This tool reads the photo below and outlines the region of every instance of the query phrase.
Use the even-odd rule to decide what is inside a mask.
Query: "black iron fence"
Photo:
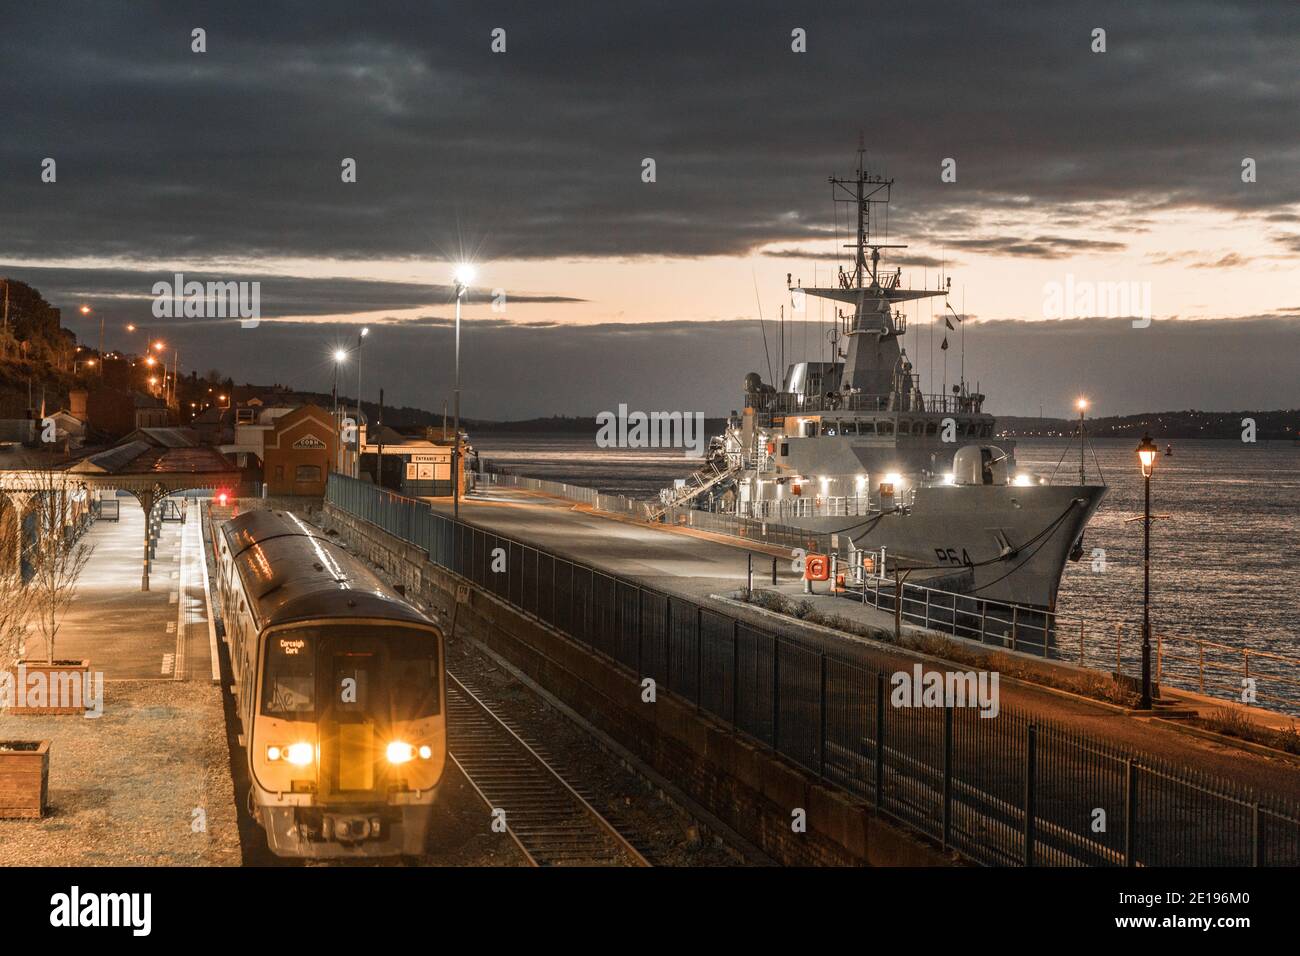
[[[827,652],[824,648],[759,628],[721,612],[438,514],[422,503],[340,475],[330,475],[328,502],[426,551],[430,560],[613,661],[641,680],[652,677],[658,693],[668,691],[818,776],[969,858],[988,865],[1294,866],[1300,863],[1300,806],[1152,758],[1141,757],[1066,728],[1004,707],[993,717],[973,706],[913,706],[898,677]]]

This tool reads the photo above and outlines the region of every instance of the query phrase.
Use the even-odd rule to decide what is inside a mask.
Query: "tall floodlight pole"
[[[1150,602],[1150,534],[1151,518],[1150,499],[1151,478],[1158,449],[1147,432],[1137,449],[1145,488],[1144,523],[1144,610],[1142,634],[1142,686],[1140,708],[1146,710],[1152,708]]]
[[[453,398],[453,434],[452,469],[453,517],[458,520],[459,508],[459,494],[461,459],[460,420],[460,349],[461,303],[467,291],[468,283],[474,279],[474,268],[468,264],[461,264],[456,268],[454,276],[456,284],[454,360],[455,364]]]
[[[338,378],[339,368],[346,358],[347,352],[342,349],[336,349],[333,354],[334,362],[334,370],[332,392],[333,414],[336,437],[338,444],[338,452],[335,463],[335,471],[342,472],[342,433],[338,399]]]
[[[356,444],[355,463],[353,477],[360,478],[360,457],[361,449],[360,430],[361,407],[362,403],[361,396],[361,348],[363,339],[367,336],[369,331],[368,327],[363,327],[359,333],[356,349],[357,353],[357,385],[356,416],[354,422],[354,432]]]

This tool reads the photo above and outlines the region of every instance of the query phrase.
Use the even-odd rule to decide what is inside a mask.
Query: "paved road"
[[[723,539],[652,528],[603,517],[571,503],[513,489],[489,488],[462,502],[461,515],[465,521],[704,604],[720,606],[708,596],[733,590],[745,583],[745,547],[726,544]],[[1066,697],[1033,687],[1018,687],[1004,681],[999,691],[1002,705],[1059,722],[1136,753],[1145,753],[1230,780],[1295,799],[1300,792],[1300,760],[1277,760],[1191,736],[1155,722],[1134,718],[1081,698]],[[833,645],[837,653],[889,672],[910,669],[914,656],[845,634],[827,635],[794,622],[786,623],[728,604],[720,609],[766,627]],[[838,612],[892,631],[893,615],[832,598]],[[755,565],[770,583],[771,555],[755,555]],[[779,579],[785,583],[795,580],[788,560],[779,560]],[[450,499],[428,499],[435,510],[450,514]]]
[[[62,659],[90,659],[92,670],[104,672],[105,679],[212,680],[207,611],[201,565],[202,551],[198,507],[190,506],[185,524],[164,522],[151,574],[151,591],[141,592],[144,514],[131,498],[121,497],[120,521],[97,521],[83,539],[95,548],[80,581],[77,595],[56,637],[55,655]],[[42,642],[35,636],[28,638],[28,651],[33,657],[41,654]]]
[[[606,571],[699,600],[706,600],[710,594],[737,589],[746,583],[747,554],[754,554],[755,586],[771,581],[772,549],[752,550],[725,543],[721,536],[682,531],[672,532],[601,516],[579,505],[512,489],[488,488],[461,503],[461,517],[469,522]],[[777,558],[779,581],[796,581],[789,557]],[[436,511],[451,514],[449,498],[428,499]],[[882,624],[891,618],[881,614]]]

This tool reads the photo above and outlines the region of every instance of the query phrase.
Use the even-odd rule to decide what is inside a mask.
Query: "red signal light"
[[[220,491],[217,495],[218,504],[223,507],[227,504],[228,500],[228,493],[225,491]]]

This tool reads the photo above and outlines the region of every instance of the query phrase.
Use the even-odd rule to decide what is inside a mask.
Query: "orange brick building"
[[[264,439],[263,474],[267,495],[284,495],[324,496],[328,474],[336,467],[337,439],[332,416],[325,410],[309,403],[276,419],[271,429]]]

